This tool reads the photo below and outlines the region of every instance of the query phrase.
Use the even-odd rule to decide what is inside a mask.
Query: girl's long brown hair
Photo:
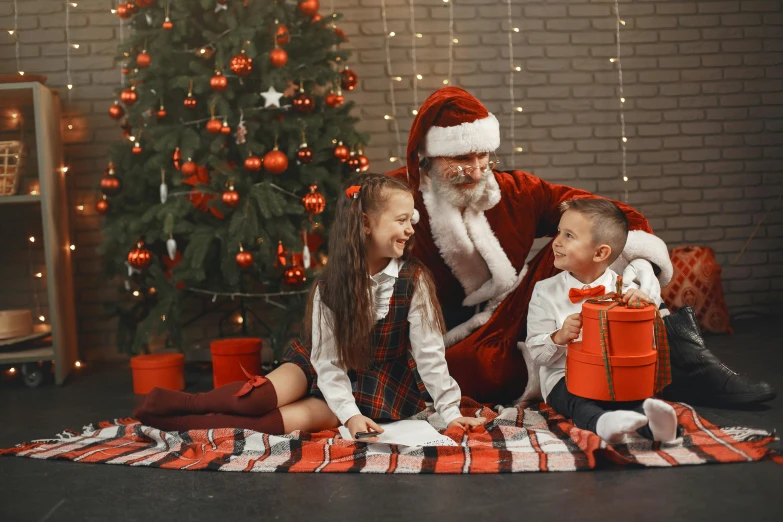
[[[328,264],[312,286],[305,317],[305,326],[307,338],[311,339],[313,324],[313,300],[315,289],[319,288],[321,303],[331,310],[331,320],[321,306],[322,320],[327,328],[333,329],[339,362],[345,369],[364,369],[370,361],[375,321],[367,254],[363,215],[381,213],[394,190],[412,193],[411,188],[403,182],[392,177],[378,174],[364,174],[351,178],[345,187],[360,186],[359,198],[347,197],[343,191],[338,197],[336,215],[329,235]],[[414,266],[416,283],[415,288],[426,293],[429,306],[424,318],[428,326],[441,332],[445,331],[445,322],[437,299],[435,286],[429,270],[418,260],[409,256],[414,244],[412,237],[406,244],[402,258]]]

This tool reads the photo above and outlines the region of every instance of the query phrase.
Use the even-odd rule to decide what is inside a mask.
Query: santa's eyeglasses
[[[444,157],[443,159],[449,169],[453,174],[462,175],[470,175],[477,168],[482,172],[489,170],[494,170],[500,163],[495,153],[495,159],[490,161],[484,165],[479,165],[478,167],[466,165],[453,165]]]

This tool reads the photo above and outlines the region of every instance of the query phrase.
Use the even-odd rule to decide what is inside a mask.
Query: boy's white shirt
[[[428,326],[427,315],[433,313],[429,308],[425,285],[416,285],[408,314],[410,329],[409,335],[412,354],[422,381],[433,400],[435,409],[447,425],[453,420],[461,416],[459,408],[461,393],[459,386],[449,374],[445,357],[445,347],[442,334]],[[321,303],[319,292],[317,288],[314,295],[312,325],[313,323],[311,361],[317,373],[317,383],[327,403],[343,425],[352,417],[361,413],[354,399],[350,380],[345,369],[339,365],[333,330],[327,326],[333,319],[332,312]],[[385,269],[371,277],[371,290],[376,322],[386,317],[396,281],[403,262],[393,258]],[[325,313],[321,314],[322,306]]]
[[[550,278],[540,281],[536,284],[530,301],[527,322],[527,336],[524,349],[528,352],[528,360],[538,368],[541,395],[545,401],[551,390],[565,375],[565,368],[567,345],[556,345],[551,336],[560,329],[568,316],[582,311],[582,306],[586,298],[573,304],[568,296],[569,290],[573,288],[585,289],[603,285],[607,294],[614,291],[617,274],[609,268],[600,277],[588,284],[581,283],[568,272],[562,272]],[[662,302],[660,292],[650,296],[658,307]],[[624,285],[624,291],[637,285]],[[576,340],[581,340],[581,332]]]

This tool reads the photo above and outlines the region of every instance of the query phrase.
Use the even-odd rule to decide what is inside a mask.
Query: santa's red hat
[[[452,157],[477,152],[491,152],[498,148],[500,143],[499,123],[493,114],[489,113],[480,101],[463,89],[455,87],[444,87],[431,94],[418,111],[410,130],[407,148],[407,167],[409,184],[417,191],[420,179],[419,168],[419,157]]]

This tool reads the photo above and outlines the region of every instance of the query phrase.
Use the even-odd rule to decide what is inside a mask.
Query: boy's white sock
[[[677,436],[677,419],[675,410],[672,406],[660,400],[654,399],[646,399],[643,404],[643,408],[646,415],[649,420],[649,426],[655,441],[671,442],[675,440]]]
[[[616,443],[622,441],[625,434],[635,433],[634,432],[648,423],[648,418],[644,415],[631,411],[619,410],[606,413],[600,416],[597,422],[596,429],[597,435],[609,443]]]

